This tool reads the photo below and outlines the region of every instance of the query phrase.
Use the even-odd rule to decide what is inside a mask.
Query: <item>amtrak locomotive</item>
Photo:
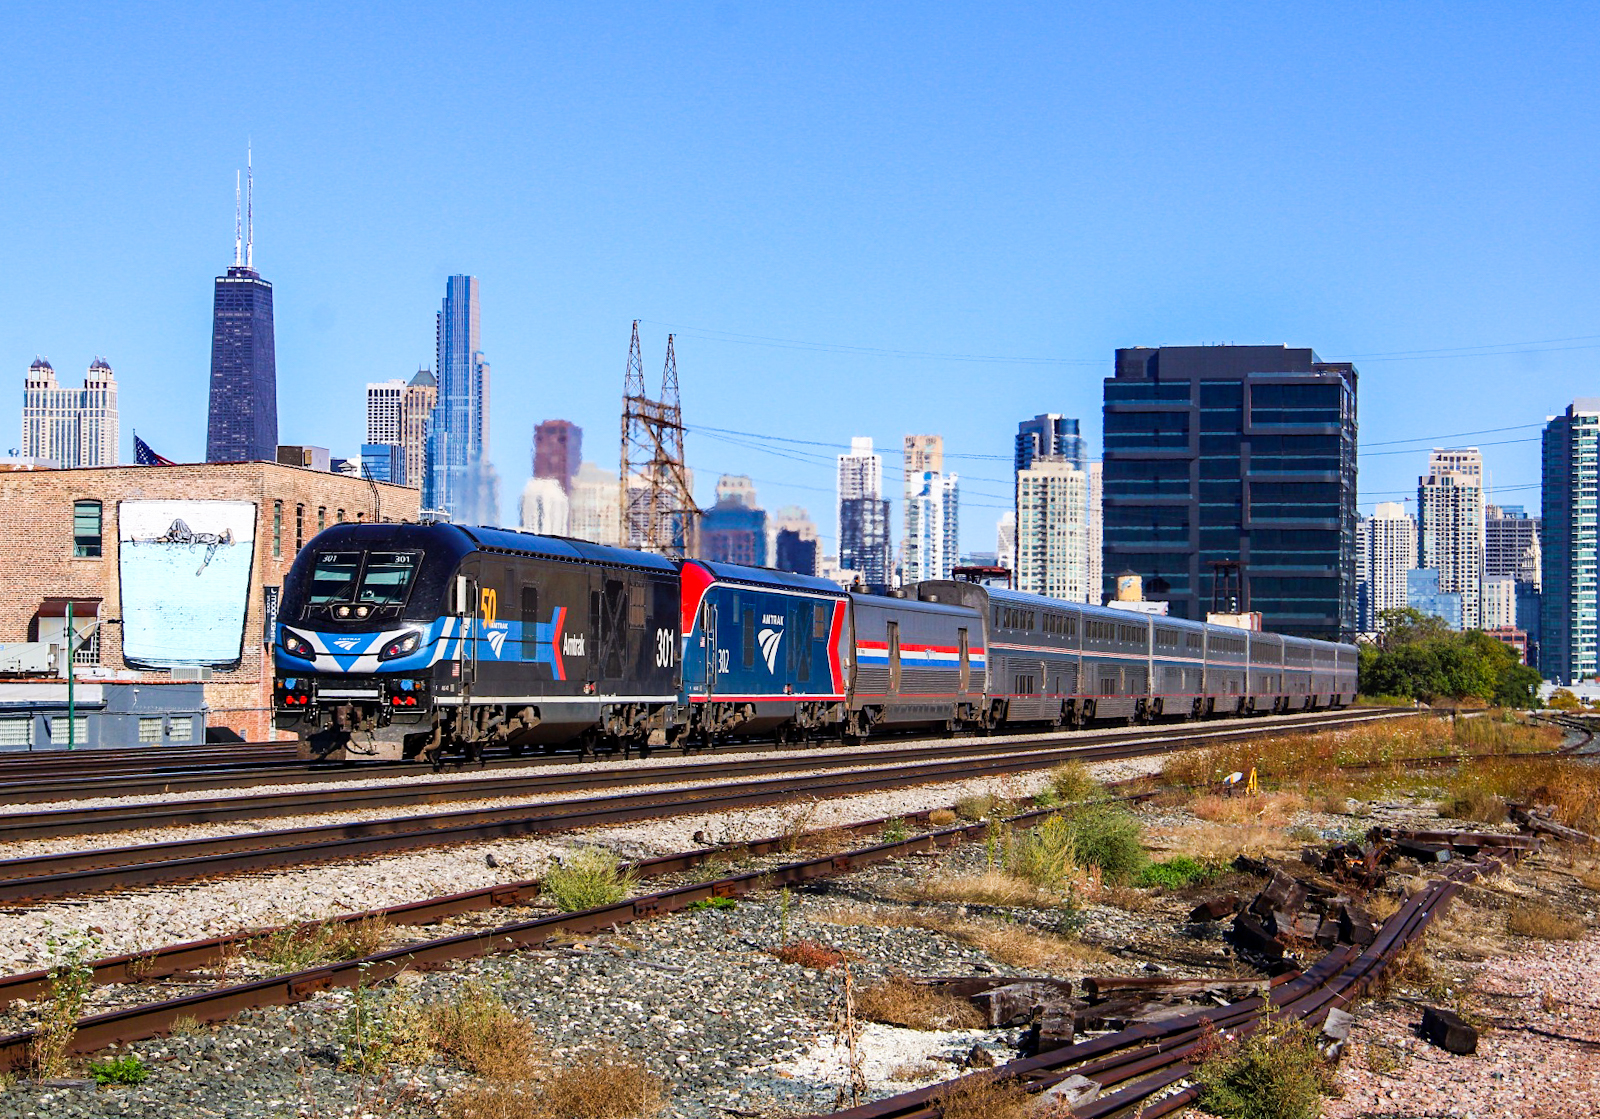
[[[476,757],[487,744],[522,749],[570,744],[591,752],[703,745],[734,738],[859,740],[890,729],[983,730],[1022,725],[1081,726],[1093,721],[1283,712],[1348,705],[1357,690],[1355,647],[1071,603],[977,584],[924,581],[901,597],[848,592],[824,579],[697,560],[683,561],[580,541],[476,526],[355,523],[319,533],[297,556],[284,588],[274,646],[276,726],[302,735],[320,755],[439,758],[451,751]]]

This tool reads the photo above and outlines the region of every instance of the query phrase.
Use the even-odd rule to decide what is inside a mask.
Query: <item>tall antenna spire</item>
[[[235,255],[234,262],[235,267],[242,265],[242,236],[241,213],[240,174],[236,169]]]
[[[246,254],[245,261],[246,267],[253,269],[253,160],[252,145],[247,142],[247,185],[246,208]]]

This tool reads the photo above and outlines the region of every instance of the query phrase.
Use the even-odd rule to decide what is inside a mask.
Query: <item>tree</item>
[[[1565,688],[1556,688],[1547,702],[1551,708],[1562,711],[1575,711],[1580,709],[1582,704],[1576,694]]]
[[[1442,620],[1407,608],[1382,612],[1381,618],[1386,628],[1376,649],[1363,650],[1358,662],[1360,691],[1369,695],[1390,695],[1424,700],[1477,698],[1488,702],[1524,708],[1538,707],[1539,673],[1521,664],[1514,649],[1479,630],[1461,634],[1450,630]]]

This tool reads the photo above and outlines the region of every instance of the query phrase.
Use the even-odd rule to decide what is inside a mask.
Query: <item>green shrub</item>
[[[1048,789],[1054,796],[1057,802],[1071,804],[1084,802],[1103,795],[1105,789],[1090,775],[1086,766],[1080,762],[1071,762],[1057,767],[1051,771]]]
[[[903,842],[910,838],[911,832],[905,820],[899,816],[886,819],[880,837],[880,842],[887,844]]]
[[[1293,1025],[1281,1028],[1265,1026],[1237,1045],[1224,1046],[1216,1055],[1201,1063],[1195,1075],[1201,1087],[1200,1107],[1223,1119],[1316,1119],[1321,1114],[1323,1097],[1332,1086],[1332,1072],[1318,1050],[1315,1034],[1302,1026]]]
[[[1169,890],[1175,890],[1193,886],[1205,885],[1216,880],[1224,869],[1210,860],[1202,861],[1180,855],[1164,862],[1152,862],[1142,868],[1133,883],[1141,887],[1157,887]]]
[[[1057,889],[1063,886],[1076,864],[1072,829],[1068,821],[1060,817],[1052,817],[1035,827],[1011,837],[1005,848],[1004,858],[1005,868],[1011,874],[1041,888]]]
[[[1098,867],[1106,880],[1115,883],[1126,883],[1140,873],[1149,860],[1141,841],[1141,826],[1131,813],[1117,803],[1087,804],[1072,812],[1067,818],[1076,860],[1083,865]]]
[[[729,897],[713,897],[695,900],[685,907],[689,911],[710,910],[728,910],[735,909],[738,904],[737,899]]]
[[[550,868],[542,880],[542,891],[553,899],[562,912],[575,912],[616,903],[629,895],[637,884],[637,876],[630,871],[621,870],[615,854],[603,848],[588,847],[579,849]]]
[[[130,1054],[99,1061],[91,1061],[88,1066],[90,1074],[98,1085],[136,1085],[148,1079],[149,1072],[138,1056]]]

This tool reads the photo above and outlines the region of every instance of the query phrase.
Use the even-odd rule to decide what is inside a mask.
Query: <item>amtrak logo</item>
[[[357,647],[361,642],[361,638],[357,637],[347,637],[333,640],[332,643],[345,652],[349,652]]]
[[[496,659],[501,657],[502,649],[507,636],[507,631],[498,629],[492,630],[487,634],[487,638]]]
[[[764,658],[770,672],[775,674],[778,649],[783,635],[782,630],[772,629],[762,629],[757,638]]]

